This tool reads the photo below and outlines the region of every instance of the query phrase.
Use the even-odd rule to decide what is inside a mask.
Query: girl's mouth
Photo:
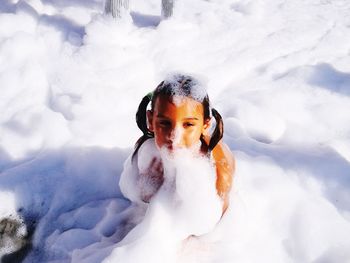
[[[168,151],[173,152],[175,151],[184,149],[184,147],[173,145],[175,144],[170,143],[166,145],[166,149],[167,147]]]

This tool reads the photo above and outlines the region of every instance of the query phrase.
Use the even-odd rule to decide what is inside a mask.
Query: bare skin
[[[153,111],[148,111],[147,114],[149,125],[149,129],[155,134],[155,142],[158,148],[166,147],[171,151],[183,148],[190,148],[197,144],[200,140],[202,134],[207,144],[210,139],[209,133],[210,119],[204,120],[204,110],[202,104],[190,98],[182,98],[181,102],[175,105],[168,97],[159,96],[156,100]],[[232,180],[235,169],[235,163],[233,155],[227,145],[220,141],[215,147],[212,152],[216,167],[216,175],[217,173],[216,186],[217,192],[223,201],[223,214],[229,205],[229,193],[232,186]],[[162,171],[159,167],[159,162],[151,161],[154,167],[149,170]],[[145,199],[149,200],[151,196],[147,196]]]
[[[212,151],[214,161],[215,159],[217,177],[216,184],[217,193],[222,199],[224,203],[223,206],[223,214],[229,206],[229,193],[232,187],[233,176],[235,169],[235,161],[232,153],[226,144],[225,145],[221,140]]]

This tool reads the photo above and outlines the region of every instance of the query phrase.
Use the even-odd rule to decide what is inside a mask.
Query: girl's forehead
[[[203,104],[191,98],[183,96],[167,96],[161,95],[156,99],[155,103],[154,112],[158,114],[159,113],[171,115],[171,114],[192,115],[203,115]]]

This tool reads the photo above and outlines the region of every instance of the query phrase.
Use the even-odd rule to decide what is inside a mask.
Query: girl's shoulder
[[[235,161],[233,153],[227,145],[221,141],[214,147],[212,151],[211,156],[215,162],[216,166],[220,169],[222,169],[227,173],[232,175],[234,173],[235,169]]]

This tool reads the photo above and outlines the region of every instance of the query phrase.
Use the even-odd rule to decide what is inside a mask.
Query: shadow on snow
[[[309,84],[323,88],[333,92],[339,93],[343,95],[350,96],[350,73],[342,72],[337,70],[329,64],[325,63],[321,63],[314,66],[313,68],[313,72],[309,80]]]
[[[129,150],[113,149],[107,149],[95,147],[88,148],[70,148],[41,152],[34,156],[17,161],[13,161],[5,152],[0,151],[0,192],[11,192],[15,194],[17,213],[24,219],[30,239],[34,233],[36,243],[32,250],[30,241],[21,251],[2,257],[2,262],[20,262],[27,254],[37,262],[45,262],[44,259],[54,257],[45,251],[45,241],[55,231],[61,233],[73,228],[93,229],[106,213],[107,205],[114,201],[117,205],[116,213],[121,214],[113,220],[114,227],[102,231],[104,236],[112,239],[115,243],[122,239],[134,225],[128,223],[128,209],[130,202],[121,195],[118,185],[119,177],[123,167],[123,162],[129,154]],[[83,215],[78,216],[81,210]],[[80,207],[84,208],[76,212]],[[65,218],[70,220],[61,221]]]
[[[161,20],[161,18],[160,16],[148,15],[132,11],[130,14],[133,20],[134,25],[141,28],[142,27],[156,27],[160,24]]]
[[[32,6],[27,3],[23,1],[19,1],[18,3],[14,4],[8,0],[4,0],[0,5],[0,12],[5,13],[11,13],[15,14],[21,11],[26,13],[37,19],[38,22],[44,25],[52,27],[60,32],[64,41],[67,41],[76,46],[80,46],[83,42],[83,38],[85,35],[85,27],[76,23],[68,18],[61,15],[55,15],[39,14]]]

